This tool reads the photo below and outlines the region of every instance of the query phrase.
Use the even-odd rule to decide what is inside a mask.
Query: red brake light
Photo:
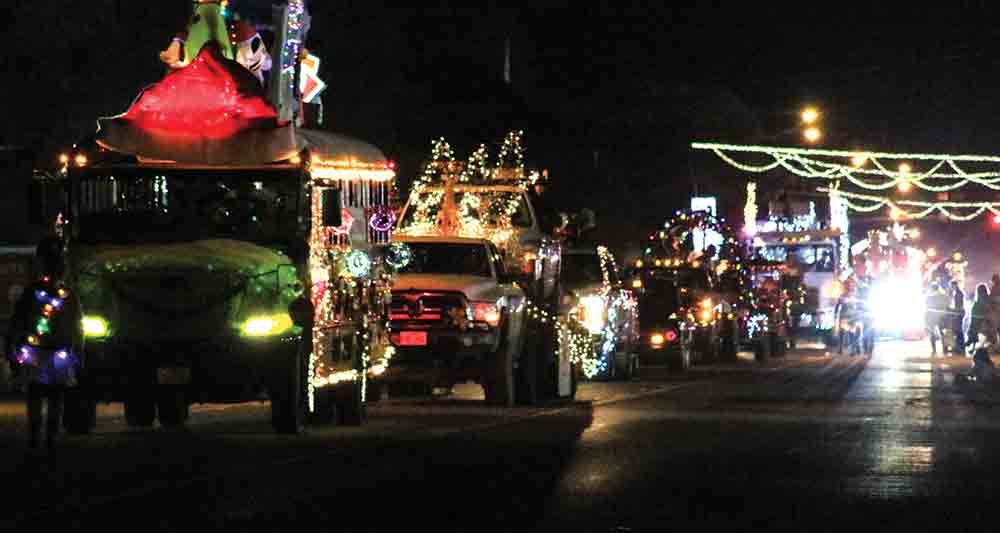
[[[672,342],[676,340],[678,336],[677,332],[673,330],[667,330],[664,335],[667,342]]]

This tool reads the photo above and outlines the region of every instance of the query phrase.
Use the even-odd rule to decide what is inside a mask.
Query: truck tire
[[[578,386],[578,379],[577,375],[578,371],[576,364],[571,364],[570,375],[570,393],[568,397],[569,400],[575,400],[577,392]]]
[[[314,411],[307,413],[306,420],[307,424],[322,425],[334,424],[336,421],[336,402],[329,390],[315,390]]]
[[[342,393],[342,398],[337,404],[336,411],[338,424],[348,426],[359,426],[363,425],[367,418],[366,404],[362,396],[362,383],[359,379],[351,382]]]
[[[786,351],[785,338],[775,333],[768,333],[768,340],[771,344],[771,356],[775,358],[779,358],[784,356]]]
[[[637,357],[631,353],[627,353],[625,357],[626,360],[624,364],[619,365],[617,361],[617,357],[614,357],[615,370],[614,374],[615,378],[624,381],[630,381],[635,377],[636,373]]]
[[[723,329],[722,340],[720,351],[720,359],[725,362],[734,362],[738,359],[739,343],[739,329],[737,325],[734,321],[728,321]]]
[[[156,404],[156,409],[160,425],[165,428],[172,429],[180,428],[184,426],[189,416],[189,404],[184,389],[179,386],[168,386],[159,386],[157,393]]]
[[[667,365],[669,370],[676,372],[683,372],[689,370],[691,365],[691,346],[682,346],[678,351],[669,353],[667,357]]]
[[[755,343],[755,359],[759,362],[763,362],[769,360],[771,357],[771,350],[772,344],[766,334],[757,339]]]
[[[63,426],[67,434],[82,435],[91,433],[96,426],[97,416],[97,402],[88,389],[78,387],[66,391],[63,418]]]
[[[141,391],[133,391],[124,403],[124,414],[128,427],[152,427],[156,418],[156,404],[154,400],[147,390]]]
[[[516,404],[529,406],[537,404],[539,399],[539,383],[540,379],[539,370],[539,360],[540,354],[538,341],[533,340],[529,342],[524,342],[518,361],[516,382]]]
[[[275,369],[268,392],[271,402],[271,423],[275,432],[282,434],[298,434],[304,431],[305,423],[306,399],[304,377],[305,373],[304,360],[300,350],[295,350],[294,354],[289,354],[290,360],[286,361],[284,368]]]
[[[508,347],[509,343],[508,326],[505,321],[499,348],[485,363],[485,377],[483,385],[486,403],[490,405],[509,407],[514,406],[516,389],[515,384],[515,377],[513,365],[513,355]]]

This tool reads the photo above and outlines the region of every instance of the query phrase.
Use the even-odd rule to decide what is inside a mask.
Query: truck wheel
[[[96,401],[90,393],[84,388],[77,387],[66,391],[63,418],[63,427],[68,434],[82,435],[90,433],[96,426],[97,416],[96,412],[97,408]]]
[[[576,364],[571,364],[570,377],[570,394],[568,397],[569,400],[575,400],[577,392],[578,386],[578,379],[577,374],[578,370]]]
[[[786,355],[787,347],[786,338],[775,334],[771,338],[773,343],[772,350],[772,356],[777,357],[782,357]]]
[[[331,392],[327,390],[315,390],[315,398],[314,411],[307,413],[306,420],[308,424],[323,425],[332,424],[336,422],[336,404]]]
[[[518,360],[517,377],[515,381],[517,387],[516,394],[516,403],[519,405],[534,405],[538,402],[539,396],[539,370],[537,344],[533,342],[530,349],[522,349]]]
[[[354,380],[347,387],[344,396],[337,405],[336,411],[338,424],[349,426],[358,426],[363,425],[367,418],[366,407],[365,403],[362,397],[362,384],[360,380]]]
[[[305,359],[297,349],[294,354],[289,354],[290,360],[286,362],[285,368],[276,369],[271,385],[268,391],[271,401],[271,421],[273,429],[278,433],[285,434],[298,434],[304,430],[306,405],[304,378],[305,371],[304,364]]]
[[[724,330],[720,352],[720,359],[726,362],[734,362],[738,359],[739,343],[739,329],[735,323],[730,321]]]
[[[614,357],[615,370],[614,375],[617,379],[624,381],[631,381],[635,375],[636,359],[635,354],[627,353],[625,357],[625,363],[619,366],[617,362],[617,357]]]
[[[129,427],[151,427],[156,419],[156,403],[147,391],[134,391],[124,403],[124,416]]]
[[[691,346],[682,346],[679,351],[668,354],[667,361],[669,370],[677,372],[683,372],[688,370],[691,365]]]
[[[759,362],[765,361],[771,358],[771,350],[772,344],[766,335],[762,335],[755,343],[755,359]]]
[[[183,427],[189,416],[189,405],[183,388],[176,386],[160,386],[158,392],[156,404],[156,409],[160,423],[164,428],[173,429]]]
[[[515,400],[515,380],[513,364],[513,355],[508,347],[509,343],[508,327],[505,323],[502,333],[500,345],[497,351],[486,361],[484,387],[486,404],[507,407],[513,407]]]

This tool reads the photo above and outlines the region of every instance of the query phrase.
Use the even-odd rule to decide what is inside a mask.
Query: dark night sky
[[[950,2],[940,7],[827,3],[784,5],[702,2],[696,8],[643,2],[609,2],[595,9],[580,2],[413,3],[406,7],[360,0],[314,0],[309,4],[314,19],[308,45],[322,57],[328,127],[374,142],[400,163],[403,182],[410,180],[433,138],[444,135],[463,153],[480,142],[499,139],[511,126],[524,129],[529,159],[552,170],[555,203],[595,207],[607,232],[651,227],[698,185],[702,191],[740,193],[725,199],[733,211],[740,211],[743,176],[688,148],[691,139],[796,144],[795,113],[804,103],[814,103],[824,110],[825,147],[899,151],[996,153],[1000,127],[996,14],[985,2]],[[140,2],[129,0],[22,0],[13,2],[9,42],[0,65],[6,120],[0,128],[0,143],[37,146],[44,161],[94,127],[95,117],[122,112],[141,87],[163,75],[156,57],[191,7],[187,0]],[[504,36],[512,36],[512,86],[502,83]]]

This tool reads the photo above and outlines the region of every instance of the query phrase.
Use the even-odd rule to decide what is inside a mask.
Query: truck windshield
[[[79,230],[78,241],[85,243],[127,244],[181,242],[205,239],[234,239],[260,243],[286,243],[296,234],[298,197],[296,180],[271,178],[266,180],[247,178],[212,179],[204,176],[178,177],[101,177],[82,180],[76,190],[74,201]]]
[[[640,325],[644,329],[665,326],[671,314],[676,313],[680,305],[678,289],[672,276],[645,276],[643,282],[643,294],[638,300]]]
[[[485,277],[493,277],[486,246],[477,244],[406,242],[412,252],[412,258],[408,265],[399,270],[400,274],[442,274],[465,275]]]
[[[564,282],[575,285],[598,283],[603,283],[604,280],[599,255],[595,253],[591,254],[567,253],[562,256],[562,263],[561,274]]]
[[[495,227],[505,225],[508,218],[511,226],[523,228],[532,227],[533,221],[523,193],[511,191],[478,191],[473,193],[459,192],[454,193],[454,201],[460,220],[473,220],[486,227]],[[419,225],[422,220],[435,223],[443,203],[443,192],[439,190],[413,193],[398,226],[403,229]]]
[[[768,246],[760,248],[759,252],[762,257],[771,261],[786,262],[791,266],[798,267],[803,272],[835,272],[834,247],[831,245],[800,245],[798,246]]]

